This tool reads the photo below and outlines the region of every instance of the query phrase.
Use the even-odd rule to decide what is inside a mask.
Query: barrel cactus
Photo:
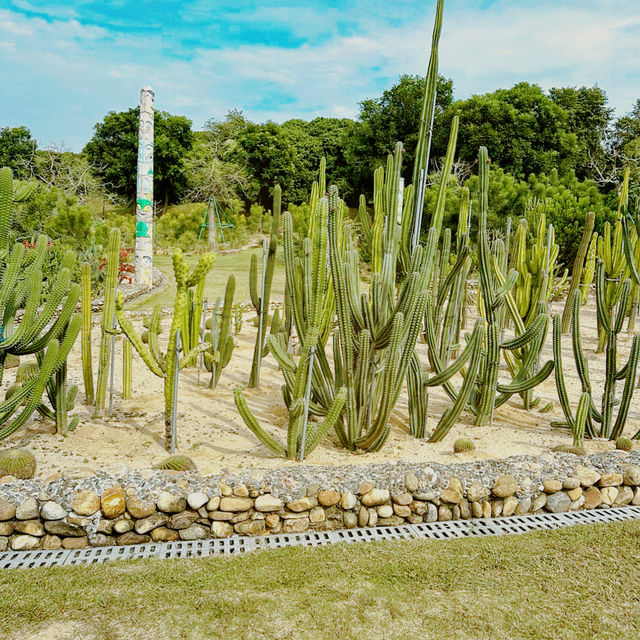
[[[30,479],[34,477],[36,469],[36,461],[35,457],[29,450],[21,448],[16,448],[0,452],[0,476],[9,475],[13,476],[19,479]]]

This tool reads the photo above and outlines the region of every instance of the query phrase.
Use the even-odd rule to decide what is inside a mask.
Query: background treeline
[[[425,79],[407,74],[381,96],[363,101],[357,119],[320,117],[309,121],[293,119],[280,124],[250,122],[241,111],[230,111],[223,120],[208,120],[203,131],[194,131],[190,119],[158,110],[155,115],[155,196],[159,216],[157,237],[159,244],[194,247],[206,200],[214,195],[236,227],[226,235],[238,242],[269,224],[265,216],[274,184],[281,184],[284,202],[298,218],[306,216],[305,199],[324,155],[328,182],[336,184],[349,206],[356,207],[360,193],[371,199],[373,170],[384,161],[398,139],[405,143],[405,172],[413,165]],[[490,225],[503,225],[506,216],[521,217],[533,208],[544,208],[548,220],[554,224],[565,262],[572,259],[587,211],[595,211],[597,228],[613,215],[623,166],[632,166],[632,199],[635,195],[640,163],[640,99],[630,113],[615,120],[604,91],[598,87],[555,88],[546,93],[539,86],[526,83],[461,100],[454,100],[453,81],[439,77],[429,184],[437,183],[453,115],[461,119],[455,167],[447,203],[446,224],[456,224],[460,188],[467,185],[473,196],[477,191],[476,158],[479,145],[489,148],[491,164]],[[136,173],[138,111],[110,112],[94,127],[94,134],[81,153],[39,148],[26,127],[0,129],[0,166],[9,166],[18,179],[36,179],[39,185],[30,201],[22,204],[21,232],[25,238],[41,232],[77,250],[103,243],[108,225],[119,225],[132,240]],[[425,199],[425,217],[429,216],[436,192],[430,188]]]

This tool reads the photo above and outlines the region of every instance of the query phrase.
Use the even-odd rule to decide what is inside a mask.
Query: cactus
[[[218,323],[215,312],[208,323],[209,332],[205,336],[206,349],[203,353],[205,366],[211,374],[209,388],[216,388],[222,371],[228,364],[231,358],[234,347],[234,341],[231,332],[231,318],[233,299],[236,284],[234,274],[228,277],[220,323]]]
[[[10,354],[5,358],[4,367],[5,370],[20,367],[20,357],[15,355]]]
[[[453,449],[454,453],[460,453],[469,452],[475,450],[475,445],[471,439],[462,437],[458,439],[454,442]]]
[[[102,417],[105,407],[108,378],[111,358],[110,342],[115,330],[114,322],[115,304],[118,281],[119,253],[121,242],[121,234],[119,229],[112,228],[109,235],[105,272],[103,309],[102,313],[100,349],[95,396],[95,417]]]
[[[185,455],[178,455],[180,454],[167,457],[155,465],[154,466],[155,469],[177,471],[181,472],[186,471],[198,471],[197,467],[194,461],[189,457]]]
[[[131,343],[127,337],[123,335],[123,370],[122,393],[122,397],[125,401],[131,399],[132,395],[132,347]]]
[[[144,362],[153,373],[164,380],[165,422],[165,440],[168,448],[171,438],[171,421],[173,406],[174,387],[177,383],[176,374],[176,350],[178,330],[182,329],[189,298],[189,290],[196,286],[212,268],[216,255],[212,253],[203,254],[195,268],[189,273],[183,253],[179,248],[173,252],[173,264],[176,287],[172,319],[166,352],[162,353],[158,345],[159,326],[162,310],[160,304],[155,307],[149,322],[148,337],[148,344],[145,344],[124,312],[124,298],[121,292],[117,296],[115,307],[118,322],[122,330]],[[178,370],[187,366],[202,348],[199,344],[190,351],[185,351],[183,357],[178,360]]]
[[[252,302],[259,319],[259,328],[255,345],[248,387],[258,387],[260,383],[260,361],[266,354],[265,350],[266,336],[266,322],[269,309],[272,282],[275,265],[280,223],[281,205],[281,186],[276,185],[273,192],[272,225],[265,269],[262,275],[264,285],[261,298],[258,289],[257,255],[253,254],[250,265],[250,290]]]
[[[581,290],[581,303],[584,304],[586,303],[589,291],[593,283],[595,274],[596,256],[598,237],[597,232],[593,232],[585,261],[582,278],[580,286]]]
[[[35,457],[29,450],[20,448],[15,448],[0,452],[0,476],[10,475],[20,479],[30,479],[35,476],[36,466],[36,461]]]
[[[94,394],[93,371],[91,340],[92,316],[91,285],[91,270],[89,262],[84,262],[81,267],[81,314],[82,320],[81,343],[81,355],[85,393],[85,402],[90,405],[94,403]]]
[[[620,436],[616,439],[615,443],[616,449],[621,450],[626,452],[630,451],[633,447],[633,443],[629,438]]]
[[[233,317],[234,335],[238,335],[242,329],[243,321],[243,306],[239,303],[233,304]]]
[[[579,447],[570,445],[558,445],[552,448],[552,452],[570,453],[577,456],[582,456],[586,455],[586,451],[583,447]]]
[[[562,333],[565,334],[569,331],[571,319],[572,308],[571,301],[574,294],[578,294],[580,285],[583,283],[583,270],[589,270],[587,266],[590,262],[591,257],[588,252],[595,222],[595,215],[592,211],[586,214],[581,240],[573,264],[571,280],[562,316]],[[594,246],[594,259],[595,257],[595,244]]]

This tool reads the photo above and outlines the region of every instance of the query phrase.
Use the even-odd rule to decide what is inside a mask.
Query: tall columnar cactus
[[[581,292],[580,295],[582,304],[586,304],[589,291],[594,281],[595,273],[596,257],[598,237],[598,233],[594,231],[591,238],[585,261],[580,287]]]
[[[110,343],[115,329],[114,320],[116,294],[118,283],[119,257],[121,242],[121,231],[117,228],[112,228],[109,235],[108,248],[106,260],[105,271],[103,306],[101,325],[101,336],[95,398],[95,416],[102,417],[105,407],[108,378],[111,360],[111,354]]]
[[[592,211],[586,215],[581,240],[573,264],[571,280],[562,317],[562,332],[567,333],[570,327],[572,308],[572,299],[574,295],[581,295],[580,290],[580,286],[583,282],[583,271],[588,271],[589,256],[588,253],[592,237],[595,220],[595,215]],[[595,244],[594,246],[594,259],[595,257]]]
[[[122,397],[125,401],[131,399],[132,395],[132,346],[130,340],[125,336],[123,336],[123,342],[122,346],[123,350],[123,364]]]
[[[189,298],[189,290],[197,285],[212,268],[216,254],[206,253],[201,256],[197,265],[190,273],[182,251],[175,248],[173,255],[174,276],[176,283],[176,292],[166,354],[161,352],[158,342],[159,325],[163,309],[158,305],[154,308],[148,328],[148,344],[145,344],[124,312],[124,298],[121,291],[116,298],[116,315],[121,328],[145,363],[153,373],[164,380],[165,420],[165,439],[168,448],[171,438],[171,420],[173,408],[174,387],[177,383],[175,367],[176,359],[177,334],[182,328]],[[185,352],[178,362],[178,370],[188,366],[200,349],[201,345],[197,345],[190,351]]]
[[[206,350],[203,352],[205,367],[211,374],[209,388],[216,388],[222,371],[229,364],[234,348],[234,342],[231,329],[231,319],[236,282],[233,273],[227,281],[223,306],[221,312],[220,323],[217,318],[215,309],[208,323],[209,329],[204,338]]]
[[[281,444],[263,429],[252,414],[240,389],[235,390],[235,402],[242,417],[248,427],[260,441],[276,453],[294,459],[301,459],[312,451],[329,431],[338,425],[347,390],[341,387],[334,393],[338,376],[334,378],[331,374],[321,338],[321,328],[323,320],[323,309],[328,303],[326,294],[327,270],[327,198],[321,198],[316,203],[312,236],[304,239],[304,255],[295,268],[292,216],[286,211],[284,218],[284,239],[287,286],[292,298],[292,316],[302,348],[297,362],[287,351],[284,335],[280,334],[269,338],[270,349],[280,366],[285,380],[284,395],[289,411],[289,417],[286,444]],[[321,423],[309,418],[312,414],[325,416]]]
[[[596,407],[594,389],[590,379],[588,362],[582,347],[580,331],[580,299],[575,295],[572,300],[572,341],[575,365],[582,385],[582,393],[589,396],[589,411],[585,421],[584,433],[591,438],[597,436],[614,440],[622,434],[626,421],[634,390],[640,346],[640,336],[634,336],[629,357],[623,368],[617,369],[617,340],[622,327],[630,291],[630,280],[623,281],[620,303],[615,315],[612,319],[605,303],[606,285],[604,277],[604,265],[600,260],[596,267],[596,299],[599,321],[606,335],[605,346],[606,351],[604,388],[602,393],[600,411]],[[576,424],[581,417],[580,406],[575,417],[572,412],[564,378],[565,374],[562,362],[561,337],[561,326],[558,318],[554,318],[553,348],[556,365],[556,385],[559,399],[567,424],[575,434],[577,429],[578,435],[582,427]],[[618,380],[625,380],[615,420],[613,418],[614,408],[617,403],[615,396],[615,387]],[[600,424],[600,429],[596,428],[595,423]]]
[[[272,284],[277,252],[281,210],[281,186],[276,185],[273,192],[272,225],[265,269],[262,275],[264,285],[261,296],[258,284],[258,276],[257,257],[254,253],[251,259],[250,268],[250,291],[252,302],[258,316],[258,330],[255,344],[249,383],[249,387],[258,387],[260,383],[260,361],[265,356],[266,333]],[[275,330],[272,321],[272,332]]]
[[[92,317],[91,282],[91,268],[89,262],[84,262],[81,267],[81,313],[82,321],[81,344],[81,355],[86,403],[90,405],[94,403],[94,393],[93,370],[91,341]]]

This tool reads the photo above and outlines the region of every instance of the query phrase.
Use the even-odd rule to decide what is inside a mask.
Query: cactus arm
[[[585,427],[589,413],[589,407],[591,400],[589,393],[582,393],[578,403],[575,421],[571,429],[573,436],[573,446],[578,447],[584,447],[584,437]]]
[[[148,330],[148,350],[151,356],[159,368],[163,372],[162,377],[166,372],[166,366],[165,357],[160,350],[158,337],[160,332],[160,325],[162,314],[162,307],[160,303],[158,303],[153,310],[150,318]]]
[[[561,406],[569,427],[573,428],[574,424],[573,416],[571,411],[566,387],[563,367],[562,363],[561,324],[561,319],[557,316],[553,316],[553,353],[555,365],[554,369],[555,375],[556,388]]]
[[[132,345],[128,338],[124,335],[123,340],[123,370],[122,393],[122,397],[125,401],[131,399],[132,395],[131,386],[132,388]]]
[[[343,408],[346,397],[346,388],[342,387],[338,391],[332,404],[324,420],[319,424],[310,424],[307,433],[305,445],[305,456],[313,451],[330,430],[334,428],[339,418]],[[298,440],[298,449],[300,446],[301,437]]]
[[[273,452],[283,457],[287,455],[285,447],[276,440],[261,427],[250,410],[247,404],[241,389],[237,388],[234,391],[234,398],[236,406],[247,427],[251,430],[261,443],[268,447]]]
[[[258,295],[257,280],[257,254],[252,254],[250,259],[249,278],[249,288],[251,300],[253,305],[255,309],[259,314],[260,310],[260,299]]]
[[[521,381],[515,381],[508,385],[497,384],[497,390],[502,394],[510,394],[521,393],[535,387],[545,380],[552,373],[554,366],[554,362],[549,359],[538,372],[529,378]]]
[[[625,366],[627,373],[617,417],[611,435],[611,439],[617,439],[622,433],[626,422],[631,401],[633,396],[636,377],[637,366],[640,353],[640,335],[635,335],[633,339],[631,350],[627,364]]]
[[[87,404],[93,404],[94,398],[93,368],[91,346],[91,330],[92,312],[90,263],[84,262],[81,267],[81,315],[82,319],[81,342],[81,354],[85,392],[85,399]]]

